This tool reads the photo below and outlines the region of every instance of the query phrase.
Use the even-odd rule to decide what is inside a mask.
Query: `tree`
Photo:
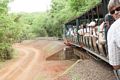
[[[1,0],[0,3],[0,60],[3,60],[12,58],[12,53],[11,55],[12,50],[11,46],[12,40],[11,31],[9,31],[10,28],[12,23],[7,13],[8,11],[7,5],[9,1],[10,0]]]

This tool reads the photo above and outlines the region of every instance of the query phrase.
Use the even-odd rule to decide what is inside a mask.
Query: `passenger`
[[[90,30],[88,25],[90,24],[88,22],[86,25],[85,31],[87,32],[83,35],[87,37],[90,36]]]
[[[100,26],[99,36],[100,40],[99,38],[101,44],[105,44],[105,41],[107,45],[107,33],[111,25],[114,21],[114,19],[110,14],[106,14],[104,18],[104,20]]]
[[[92,36],[96,36],[96,32],[95,27],[96,23],[93,21],[89,23],[91,24],[87,25],[90,27],[90,35]]]
[[[79,27],[78,34],[82,36],[84,35],[83,30],[83,25],[82,23]]]
[[[87,31],[86,30],[86,26],[87,25],[83,24],[83,29],[84,35],[84,37]]]
[[[80,36],[79,41],[80,39],[80,46],[83,47],[83,38],[84,34],[83,29],[83,25],[82,23],[79,27],[78,33]]]
[[[73,26],[73,30],[74,36],[77,36],[77,27],[75,26]]]
[[[120,75],[119,73],[120,67],[120,0],[110,0],[108,6],[108,10],[112,16],[113,16],[116,21],[111,25],[109,30],[107,34],[107,40],[108,46],[109,58],[109,62],[113,67],[115,75],[117,79],[118,80],[120,80],[119,76],[117,75]]]
[[[100,54],[101,56],[105,56],[106,57],[108,55],[106,50],[105,47],[106,49],[105,42],[106,42],[105,37],[105,33],[104,35],[105,32],[103,28],[104,28],[105,23],[103,19],[99,20],[99,22],[100,25],[98,25],[98,41],[97,39],[98,42],[97,43],[99,48]]]
[[[108,13],[109,14],[106,14],[104,19],[105,23],[106,26],[105,26],[107,30],[107,33],[111,25],[115,20],[114,20],[113,16]]]
[[[97,46],[98,40],[97,29],[97,25],[96,27],[97,23],[94,21],[92,21],[88,26],[92,27],[91,28],[90,35],[92,39],[92,44],[93,48],[97,54],[98,52],[99,54],[98,44]]]
[[[69,28],[70,36],[74,36],[74,33],[72,28]]]

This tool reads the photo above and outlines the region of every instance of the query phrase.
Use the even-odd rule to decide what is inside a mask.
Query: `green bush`
[[[4,61],[12,58],[13,55],[12,54],[13,50],[10,44],[8,43],[0,43],[0,61]]]

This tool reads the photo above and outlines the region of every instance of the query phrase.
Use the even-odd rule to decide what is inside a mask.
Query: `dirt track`
[[[71,65],[75,62],[71,61],[64,60],[58,61],[47,61],[46,58],[55,53],[61,50],[64,46],[62,42],[54,41],[34,40],[36,41],[25,41],[22,43],[17,44],[19,43],[17,43],[12,46],[17,50],[19,54],[19,58],[14,60],[8,61],[10,62],[6,64],[0,71],[0,80],[53,80],[53,78],[60,74],[65,70]]]

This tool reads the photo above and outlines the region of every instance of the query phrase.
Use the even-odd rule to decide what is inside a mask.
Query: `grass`
[[[18,51],[14,49],[13,53],[12,51],[13,58],[11,59],[16,59],[20,56],[18,56]]]

